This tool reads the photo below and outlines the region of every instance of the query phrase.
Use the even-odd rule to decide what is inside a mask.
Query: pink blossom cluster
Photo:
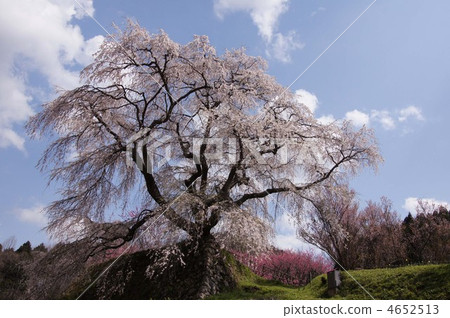
[[[317,276],[333,269],[333,263],[323,256],[310,251],[277,250],[272,252],[263,254],[258,256],[253,256],[246,253],[233,253],[240,262],[250,268],[256,274],[266,279],[275,280],[279,281],[287,285],[303,286],[309,283],[311,279]]]

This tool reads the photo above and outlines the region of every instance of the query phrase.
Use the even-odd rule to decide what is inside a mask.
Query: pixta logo
[[[178,165],[185,161],[189,161],[195,165],[202,165],[206,160],[208,164],[225,165],[235,165],[239,160],[239,164],[268,165],[266,154],[272,154],[275,161],[280,165],[286,164],[292,159],[288,154],[288,146],[297,144],[294,139],[284,138],[261,138],[254,140],[244,138],[240,139],[232,138],[192,138],[182,141],[165,133],[160,130],[151,130],[146,128],[133,135],[129,140],[127,144],[126,155],[127,166],[131,167],[136,165],[138,169],[146,173],[153,174],[164,165]],[[175,150],[181,149],[183,154],[182,156],[179,151],[177,157]]]
[[[160,131],[153,130],[146,128],[133,135],[127,142],[126,153],[126,163],[128,167],[132,167],[136,165],[138,169],[146,173],[153,174],[158,169],[164,165],[169,164],[172,156],[171,142],[173,138],[171,136],[164,134]]]

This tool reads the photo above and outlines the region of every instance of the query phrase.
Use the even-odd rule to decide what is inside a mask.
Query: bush
[[[23,299],[26,288],[26,283],[27,277],[23,266],[20,261],[20,258],[13,251],[7,251],[3,252],[0,258],[0,299]]]

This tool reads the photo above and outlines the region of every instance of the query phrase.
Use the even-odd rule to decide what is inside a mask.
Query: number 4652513
[[[439,313],[439,309],[438,305],[429,305],[431,304],[423,305],[410,305],[404,304],[406,305],[390,305],[387,310],[389,312],[392,314],[421,314],[434,315]]]

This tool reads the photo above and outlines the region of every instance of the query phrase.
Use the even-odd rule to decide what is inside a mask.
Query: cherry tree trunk
[[[191,264],[196,267],[198,278],[197,292],[193,298],[202,299],[210,295],[213,295],[230,288],[235,285],[235,281],[231,269],[225,261],[223,253],[221,253],[220,247],[212,235],[206,235],[199,240],[198,250],[193,253],[198,253],[198,255],[192,258],[197,264]]]

